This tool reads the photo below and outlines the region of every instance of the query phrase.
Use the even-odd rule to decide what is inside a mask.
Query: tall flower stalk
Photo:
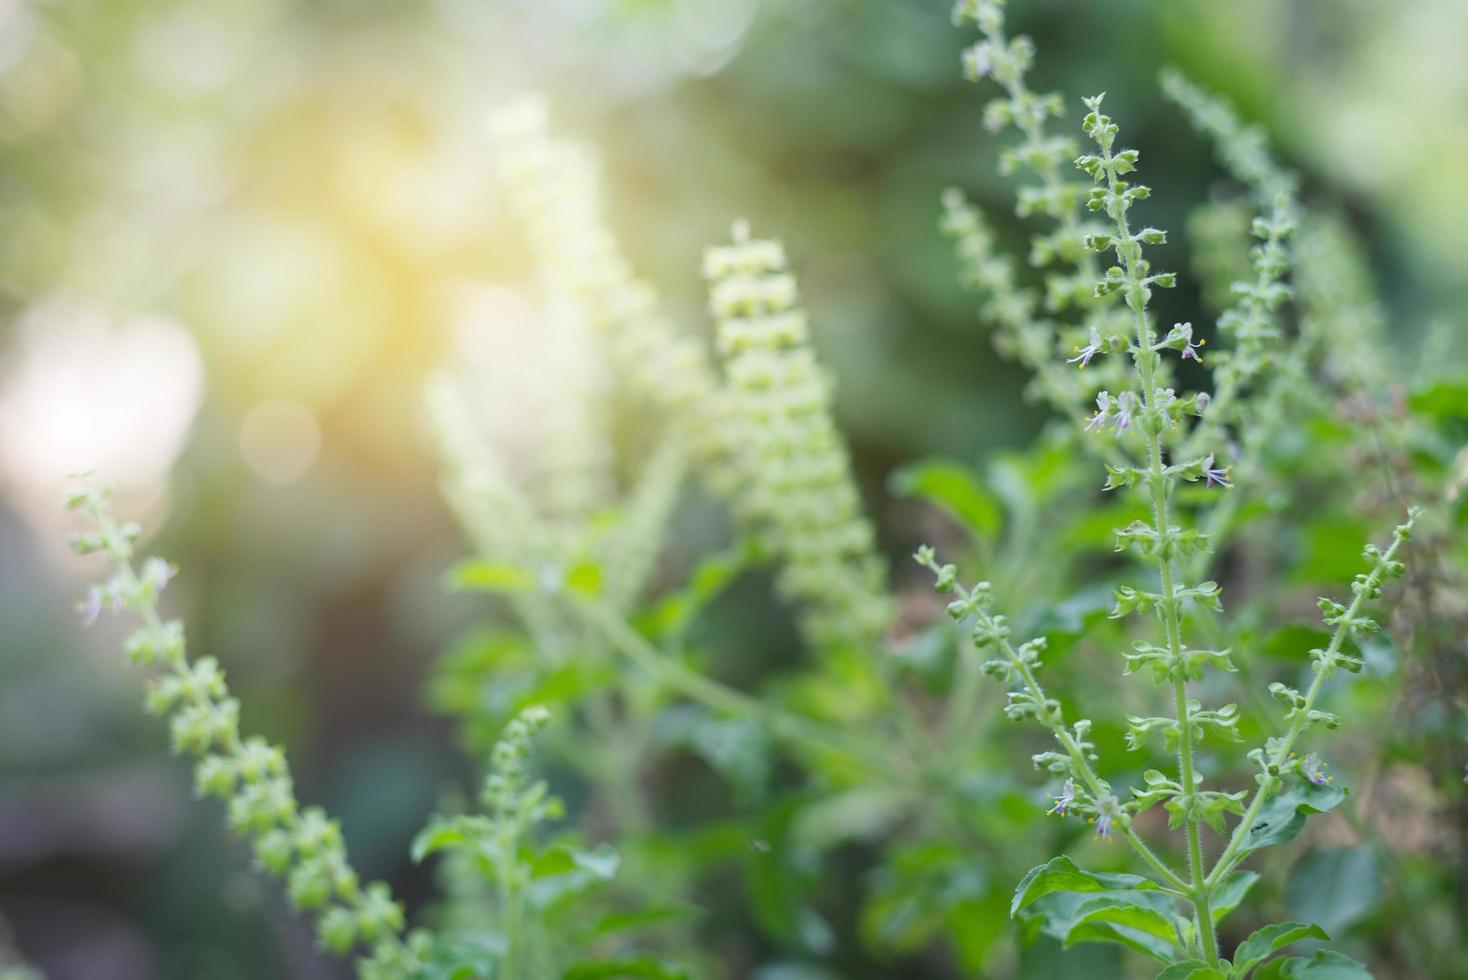
[[[197,794],[225,800],[230,829],[250,840],[259,868],[284,880],[291,905],[314,916],[320,945],[341,956],[362,950],[357,973],[365,980],[402,980],[413,975],[427,950],[428,938],[420,934],[404,940],[404,912],[382,881],[363,885],[347,858],[339,826],[318,807],[302,807],[297,799],[283,749],[240,732],[238,700],[231,696],[218,662],[212,657],[189,659],[182,622],[161,616],[158,601],[175,568],[157,556],[135,563],[135,546],[142,530],[135,524],[119,524],[106,509],[106,492],[84,482],[67,495],[67,507],[83,514],[93,526],[71,538],[78,554],[100,554],[112,565],[112,575],[103,583],[91,587],[80,607],[88,625],[105,609],[131,612],[141,623],[124,644],[130,660],[138,666],[157,669],[146,700],[149,712],[168,717],[174,752],[194,756]]]
[[[1162,350],[1192,341],[1176,327],[1167,345],[1158,344],[1148,308],[1153,288],[1175,285],[1173,273],[1155,273],[1143,255],[1144,246],[1164,243],[1166,233],[1150,227],[1133,233],[1128,215],[1133,204],[1150,196],[1149,188],[1122,179],[1135,169],[1139,154],[1134,150],[1116,148],[1117,126],[1101,110],[1102,96],[1085,100],[1089,111],[1082,125],[1100,152],[1079,157],[1076,164],[1096,181],[1087,206],[1110,217],[1116,234],[1091,236],[1086,245],[1097,252],[1112,251],[1117,261],[1096,284],[1097,292],[1119,291],[1134,320],[1135,334],[1130,352],[1140,387],[1141,411],[1137,426],[1145,442],[1145,468],[1112,470],[1112,485],[1142,486],[1149,501],[1154,522],[1118,530],[1118,546],[1129,546],[1156,564],[1160,593],[1133,592],[1135,606],[1150,605],[1161,621],[1166,649],[1144,651],[1167,665],[1173,697],[1173,726],[1156,726],[1175,733],[1180,788],[1172,798],[1185,826],[1189,872],[1188,887],[1203,948],[1210,963],[1217,962],[1217,945],[1204,877],[1200,824],[1210,813],[1236,806],[1236,800],[1224,794],[1202,792],[1202,776],[1194,767],[1195,737],[1206,727],[1232,734],[1232,705],[1220,712],[1205,713],[1187,698],[1187,685],[1191,663],[1230,666],[1224,653],[1189,661],[1183,633],[1183,608],[1188,602],[1218,606],[1218,587],[1210,582],[1192,588],[1177,580],[1175,559],[1182,551],[1204,546],[1207,542],[1171,524],[1168,503],[1179,480],[1207,478],[1213,457],[1171,468],[1164,459],[1163,434],[1176,428],[1182,410],[1198,411],[1197,397],[1188,403],[1178,401],[1170,390],[1157,387],[1157,374]],[[1124,616],[1128,602],[1122,600],[1115,614]]]
[[[777,241],[750,239],[747,225],[739,221],[733,229],[734,244],[708,249],[703,272],[710,285],[710,307],[718,322],[717,336],[731,391],[729,402],[744,447],[742,496],[750,513],[759,521],[783,560],[779,586],[798,605],[802,628],[814,644],[871,645],[889,623],[894,610],[885,592],[885,571],[874,547],[874,530],[864,516],[848,453],[832,416],[831,383],[821,371],[810,348],[808,318],[798,304],[797,281],[789,271],[783,246]]]
[[[1020,284],[1010,260],[996,250],[992,233],[978,207],[955,188],[944,192],[943,231],[956,241],[966,283],[989,296],[980,314],[994,326],[999,349],[1034,373],[1033,392],[1068,417],[1075,418],[1097,388],[1115,382],[1114,371],[1100,366],[1088,372],[1083,384],[1070,377],[1063,362],[1088,368],[1098,352],[1117,349],[1118,312],[1114,298],[1091,289],[1100,272],[1094,254],[1084,246],[1085,237],[1096,229],[1083,212],[1084,184],[1073,179],[1070,163],[1078,150],[1071,135],[1051,132],[1051,123],[1065,115],[1062,94],[1033,92],[1027,79],[1036,55],[1033,41],[1025,36],[1009,37],[1001,4],[983,0],[960,0],[954,11],[955,23],[973,22],[983,37],[963,53],[963,76],[972,83],[992,79],[1004,93],[985,106],[984,127],[996,133],[1011,127],[1019,133],[1019,142],[1000,151],[1000,171],[1007,176],[1023,172],[1028,178],[1018,189],[1016,212],[1020,218],[1048,220],[1049,228],[1032,237],[1029,264],[1046,270],[1042,295]]]

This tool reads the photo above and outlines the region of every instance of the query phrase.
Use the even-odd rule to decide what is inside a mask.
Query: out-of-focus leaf
[[[471,839],[460,821],[443,821],[430,824],[421,831],[413,838],[410,848],[410,857],[416,863],[441,850],[462,846],[469,843]]]
[[[908,812],[911,802],[908,795],[890,786],[878,785],[863,785],[826,796],[809,804],[798,816],[792,831],[798,841],[821,851],[851,841],[868,842],[879,840]]]
[[[1129,975],[1122,971],[1122,950],[1114,945],[1091,944],[1065,950],[1053,937],[1041,936],[1029,947],[1022,951],[1018,980],[1116,980]]]
[[[1380,870],[1376,852],[1370,847],[1359,846],[1316,851],[1295,864],[1285,887],[1286,904],[1291,915],[1303,920],[1317,923],[1332,934],[1338,935],[1371,913],[1381,899]]]
[[[565,898],[582,893],[592,886],[611,880],[617,869],[620,859],[615,849],[609,844],[604,843],[589,851],[565,845],[549,848],[535,856],[531,868],[531,879],[526,891],[527,900],[533,908],[543,909]]]
[[[500,975],[500,964],[506,951],[504,936],[496,932],[458,933],[444,937],[435,942],[432,954],[420,975],[421,980],[496,980]]]
[[[798,844],[791,832],[791,826],[802,801],[791,797],[771,809],[757,827],[758,839],[763,845],[750,853],[746,866],[746,883],[753,908],[762,927],[770,934],[818,956],[828,952],[834,944],[834,937],[829,927],[808,904],[808,896],[817,878],[819,856]]]
[[[1298,957],[1269,961],[1255,971],[1253,980],[1373,980],[1371,973],[1362,965],[1349,957],[1334,951],[1320,950],[1310,958]]]
[[[1468,419],[1468,377],[1439,381],[1411,393],[1408,400],[1409,406],[1415,411],[1433,416],[1440,420],[1459,419]]]
[[[685,631],[694,618],[728,588],[741,573],[762,559],[762,550],[754,538],[745,538],[732,547],[704,557],[692,571],[685,586],[661,599],[646,616],[643,625],[648,631],[661,636],[677,635]]]
[[[661,744],[671,746],[687,746],[730,783],[740,803],[749,804],[761,798],[767,790],[771,772],[771,743],[765,730],[758,722],[745,718],[720,718],[698,708],[679,704],[662,712],[653,724],[653,737]]]
[[[451,566],[444,575],[445,585],[452,591],[470,591],[509,595],[522,594],[534,588],[536,579],[531,573],[515,565],[478,559],[470,559]]]
[[[874,876],[874,897],[863,913],[863,929],[874,945],[901,952],[919,949],[946,928],[956,930],[960,924],[967,924],[964,948],[966,958],[980,959],[990,943],[1009,926],[1002,914],[1003,896],[993,889],[982,859],[954,843],[927,841],[908,843],[894,850],[888,861]],[[972,914],[990,914],[1000,911],[998,920],[971,921]]]
[[[567,572],[565,580],[566,587],[570,590],[584,596],[595,596],[601,593],[603,576],[601,566],[591,561],[580,561]]]
[[[941,507],[981,539],[993,539],[1002,525],[1002,511],[998,499],[984,486],[977,473],[965,464],[950,459],[930,458],[913,462],[894,471],[889,479],[889,488],[894,495],[920,498]]]
[[[647,957],[631,957],[590,961],[574,965],[564,972],[562,980],[614,980],[618,978],[636,978],[640,980],[691,980],[692,975],[684,968],[668,962]]]
[[[642,929],[649,926],[688,918],[695,910],[690,907],[659,905],[650,905],[633,911],[609,913],[600,917],[593,927],[592,934],[598,937],[611,936]]]

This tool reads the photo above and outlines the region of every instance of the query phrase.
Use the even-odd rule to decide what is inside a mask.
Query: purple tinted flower
[[[1214,454],[1210,454],[1201,464],[1207,487],[1219,486],[1227,489],[1233,486],[1229,479],[1229,467],[1218,468],[1214,465],[1215,459]]]
[[[1317,786],[1325,786],[1334,779],[1326,774],[1324,770],[1329,767],[1313,753],[1304,758],[1300,764],[1300,772],[1313,784]]]
[[[1068,359],[1067,363],[1078,363],[1078,368],[1083,368],[1088,365],[1095,355],[1102,352],[1103,346],[1101,338],[1097,329],[1093,326],[1090,331],[1089,342],[1086,346],[1079,346],[1075,348],[1076,356]]]
[[[1203,364],[1202,356],[1197,351],[1206,343],[1206,339],[1196,342],[1188,342],[1182,349],[1181,356],[1183,360],[1193,359],[1196,363]]]
[[[1062,786],[1061,794],[1055,798],[1055,805],[1048,810],[1046,814],[1065,816],[1075,800],[1076,788],[1073,779],[1068,778]]]
[[[1136,397],[1129,392],[1125,392],[1116,400],[1116,411],[1112,418],[1112,423],[1118,433],[1127,430],[1133,422],[1136,403]]]
[[[1106,423],[1110,414],[1113,401],[1108,392],[1103,390],[1096,396],[1097,411],[1089,417],[1085,427],[1085,431],[1100,431]]]
[[[1096,799],[1095,838],[1102,841],[1110,841],[1115,831],[1115,825],[1122,812],[1116,797],[1106,794]]]
[[[161,593],[175,573],[175,569],[167,561],[154,557],[150,557],[144,562],[140,575],[140,581],[156,595]]]
[[[104,606],[104,600],[101,588],[93,584],[88,590],[84,599],[78,603],[78,610],[81,616],[83,627],[90,627],[97,621]]]

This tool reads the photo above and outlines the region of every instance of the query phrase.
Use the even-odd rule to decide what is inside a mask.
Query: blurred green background
[[[108,624],[83,634],[70,610],[88,570],[64,554],[58,491],[65,473],[89,467],[114,484],[183,571],[171,600],[189,621],[195,649],[219,656],[245,704],[245,726],[288,744],[302,794],[338,815],[363,875],[384,876],[413,904],[430,885],[405,848],[445,785],[472,778],[448,725],[426,712],[419,687],[437,652],[477,613],[473,600],[440,591],[439,572],[464,549],[441,502],[421,409],[422,381],[447,350],[450,319],[465,283],[525,283],[528,257],[493,190],[483,116],[527,89],[550,96],[555,130],[596,143],[605,163],[613,222],[630,254],[690,332],[707,332],[696,256],[738,216],[788,244],[883,539],[895,557],[911,544],[913,515],[884,497],[883,478],[899,462],[937,451],[968,458],[1029,441],[1043,417],[1019,397],[1025,377],[993,354],[936,227],[940,189],[959,183],[1003,221],[1013,195],[978,116],[986,96],[961,81],[948,4],[915,0],[188,0],[0,0],[0,910],[19,948],[54,979],[339,977],[239,848],[225,847],[217,808],[191,805],[188,771],[169,759]],[[1468,20],[1461,0],[1282,2],[1032,0],[1013,4],[1014,25],[1038,40],[1037,84],[1078,97],[1104,89],[1155,193],[1148,222],[1173,229],[1219,179],[1208,150],[1157,95],[1156,71],[1171,63],[1234,99],[1304,176],[1308,199],[1338,204],[1365,238],[1384,290],[1394,348],[1381,354],[1413,372],[1429,327],[1461,359],[1468,276]],[[1197,309],[1186,288],[1168,296],[1163,316]],[[1186,239],[1177,234],[1161,261],[1186,270]]]

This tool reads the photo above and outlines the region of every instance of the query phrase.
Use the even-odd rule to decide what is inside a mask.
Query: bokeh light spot
[[[264,401],[254,406],[241,422],[239,433],[240,451],[247,465],[264,480],[281,485],[293,483],[305,475],[317,459],[321,443],[320,428],[315,415],[295,401],[277,398]]]

